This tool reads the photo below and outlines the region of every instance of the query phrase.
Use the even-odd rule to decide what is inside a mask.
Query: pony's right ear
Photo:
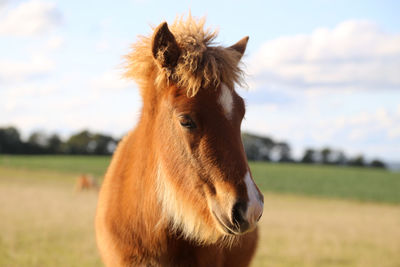
[[[169,69],[173,69],[176,65],[180,54],[180,50],[174,36],[170,31],[166,22],[164,22],[155,29],[152,41],[152,53],[155,59],[161,67]]]
[[[243,55],[246,49],[249,38],[250,37],[246,36],[233,45],[229,47],[229,48],[234,50],[238,52],[240,56],[239,60]]]

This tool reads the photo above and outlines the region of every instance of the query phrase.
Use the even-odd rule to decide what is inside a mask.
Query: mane
[[[176,18],[173,24],[169,27],[175,38],[181,53],[176,66],[173,71],[160,67],[156,62],[152,54],[152,35],[148,36],[139,36],[138,41],[133,44],[131,53],[125,56],[127,70],[124,76],[134,79],[142,89],[153,83],[157,90],[168,85],[172,82],[180,88],[186,89],[186,94],[190,97],[194,97],[201,88],[216,88],[222,83],[226,84],[232,91],[235,83],[243,86],[243,72],[239,66],[238,62],[241,56],[236,50],[215,45],[214,41],[217,36],[217,31],[213,31],[209,29],[204,29],[205,22],[205,18],[195,19],[190,14],[186,20],[182,16]]]

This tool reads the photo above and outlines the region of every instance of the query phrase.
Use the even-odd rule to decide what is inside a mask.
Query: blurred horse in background
[[[255,251],[258,237],[256,225],[263,211],[263,197],[252,178],[241,139],[240,127],[245,111],[244,100],[235,92],[235,84],[241,84],[243,76],[239,63],[247,44],[248,36],[228,48],[213,44],[216,33],[204,29],[204,20],[196,20],[189,15],[187,19],[179,18],[169,27],[165,22],[159,25],[151,36],[141,38],[133,46],[133,50],[127,57],[127,76],[135,79],[140,86],[143,103],[140,119],[136,128],[125,136],[118,146],[107,172],[100,192],[96,217],[96,237],[102,260],[108,266],[248,266]]]
[[[80,191],[89,190],[96,190],[96,192],[99,188],[99,186],[97,182],[92,175],[87,174],[83,174],[78,177],[78,178],[75,185],[75,191],[80,192]]]

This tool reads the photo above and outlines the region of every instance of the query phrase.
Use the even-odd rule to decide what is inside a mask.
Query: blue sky
[[[369,158],[378,157],[391,161],[400,161],[400,20],[398,16],[400,5],[398,1],[333,1],[329,0],[301,1],[161,1],[144,0],[114,1],[70,1],[32,0],[24,1],[0,0],[0,126],[15,125],[26,135],[35,130],[60,133],[64,136],[85,128],[120,136],[134,126],[140,107],[140,100],[135,83],[120,79],[122,58],[138,35],[151,33],[150,25],[156,25],[165,20],[172,23],[177,14],[187,14],[190,9],[195,17],[207,16],[207,26],[219,29],[218,43],[229,46],[247,34],[251,37],[244,60],[248,84],[248,89],[237,88],[239,92],[247,101],[247,114],[242,129],[290,142],[295,156],[300,156],[305,147],[319,148],[326,146],[342,149],[350,155],[362,153]]]

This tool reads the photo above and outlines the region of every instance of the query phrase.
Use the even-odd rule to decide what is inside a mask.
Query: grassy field
[[[400,235],[399,174],[383,171],[315,166],[263,164],[255,163],[251,167],[258,183],[265,193],[265,209],[260,225],[260,244],[252,266],[400,266]],[[100,179],[109,161],[109,157],[20,157],[0,156],[0,266],[101,266],[95,245],[93,223],[97,196],[97,192],[86,192],[78,193],[74,191],[74,184],[79,173],[92,173]]]
[[[258,185],[263,191],[296,194],[311,196],[319,196],[329,198],[351,199],[365,202],[366,201],[394,203],[400,203],[400,173],[380,169],[366,168],[342,167],[314,165],[286,164],[277,164],[251,163],[250,166],[254,177]]]
[[[262,191],[269,192],[315,196],[330,198],[352,199],[360,201],[386,202],[389,203],[400,203],[400,172],[396,173],[380,169],[339,167],[331,166],[311,165],[289,164],[277,164],[253,162],[249,164],[257,184]],[[110,157],[105,156],[3,156],[0,155],[0,166],[12,168],[31,170],[48,170],[77,175],[81,173],[90,173],[101,179],[110,161]]]
[[[300,267],[339,266],[377,267],[400,266],[400,206],[358,202],[343,200],[322,199],[299,196],[285,196],[266,193],[264,214],[260,222],[261,240],[253,266],[287,266]]]
[[[89,173],[101,178],[103,176],[110,161],[110,156],[67,156],[59,155],[37,156],[20,156],[0,155],[0,166],[19,169],[32,170],[46,170],[72,174]]]

